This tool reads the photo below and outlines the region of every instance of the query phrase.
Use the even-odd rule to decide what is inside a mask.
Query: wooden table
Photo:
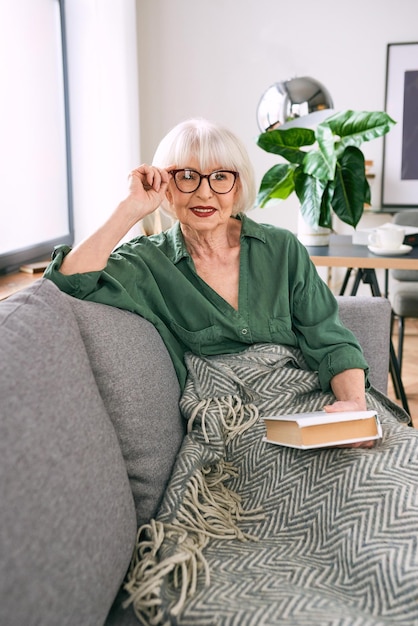
[[[376,255],[369,251],[367,245],[353,245],[351,235],[331,235],[329,246],[307,246],[311,258],[316,266],[335,267],[346,267],[347,271],[340,291],[340,295],[344,294],[353,268],[358,270],[354,283],[351,294],[356,295],[360,282],[369,284],[373,295],[380,296],[381,292],[376,275],[376,269],[385,269],[385,282],[384,295],[388,297],[388,270],[393,269],[403,269],[418,270],[418,247],[413,247],[410,253],[404,255],[388,256]]]
[[[413,247],[410,253],[404,255],[388,256],[376,255],[369,251],[367,245],[353,245],[351,235],[331,235],[329,246],[306,246],[311,258],[316,266],[356,268],[363,269],[409,269],[418,270],[418,247]]]
[[[42,277],[43,273],[42,271],[36,271],[33,273],[28,273],[16,270],[18,271],[7,274],[0,275],[0,300],[5,299],[28,286],[36,280]],[[48,262],[46,259],[43,265],[46,266]]]
[[[358,269],[350,295],[356,295],[361,281],[369,285],[373,296],[383,296],[376,275],[376,269],[385,269],[385,285],[384,296],[388,296],[388,270],[396,269],[418,270],[418,247],[413,247],[411,251],[404,255],[387,256],[372,254],[366,245],[353,244],[351,235],[331,235],[329,246],[306,246],[311,259],[316,266],[329,267],[345,267],[347,271],[340,292],[340,296],[345,293],[352,270]],[[395,354],[392,341],[390,341],[390,370],[396,394],[401,399],[404,409],[409,413],[408,404],[400,374],[398,361]]]

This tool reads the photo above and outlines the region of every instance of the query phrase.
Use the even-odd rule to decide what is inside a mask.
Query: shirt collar
[[[242,226],[241,237],[250,237],[258,239],[264,243],[266,242],[266,238],[264,229],[262,225],[249,218],[246,214],[239,214],[235,217],[242,221]]]
[[[174,264],[178,263],[181,259],[190,257],[185,245],[179,222],[177,221],[166,233],[166,239],[168,246],[167,255]],[[265,243],[266,240],[264,231],[261,225],[247,217],[245,214],[240,214],[235,217],[242,222],[241,238],[244,237],[256,238]]]
[[[182,258],[186,258],[190,257],[185,245],[184,239],[182,234],[179,221],[176,221],[172,227],[167,231],[166,230],[166,234],[168,245],[167,256],[171,259],[174,264],[178,263]]]

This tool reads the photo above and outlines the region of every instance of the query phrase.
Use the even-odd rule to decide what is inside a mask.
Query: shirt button
[[[247,328],[243,328],[241,331],[242,334],[245,335],[248,333],[248,329]]]

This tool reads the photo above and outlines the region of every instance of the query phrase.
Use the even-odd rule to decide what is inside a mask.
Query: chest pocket
[[[292,329],[290,317],[286,315],[286,317],[269,318],[269,328],[272,342],[278,344],[283,343],[287,345],[297,346],[298,344],[296,335]]]
[[[218,326],[214,325],[195,331],[189,331],[173,321],[169,324],[172,331],[180,340],[184,344],[195,354],[200,355],[207,354],[206,346],[210,347],[219,342],[221,338],[221,331]]]

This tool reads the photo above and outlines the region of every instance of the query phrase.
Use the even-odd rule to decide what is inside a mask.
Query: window
[[[70,146],[65,35],[64,0],[3,0],[0,5],[0,78],[2,89],[0,110],[0,273],[16,269],[21,263],[49,256],[54,245],[61,243],[71,244],[73,239]]]

